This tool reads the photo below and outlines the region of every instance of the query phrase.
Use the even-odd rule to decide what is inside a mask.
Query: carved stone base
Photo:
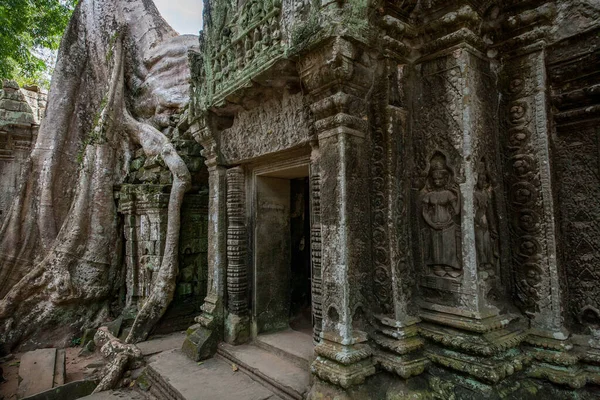
[[[475,356],[442,348],[435,346],[430,346],[426,353],[429,359],[433,362],[444,367],[465,373],[485,382],[493,384],[497,383],[518,371],[522,370],[524,366],[530,363],[531,357],[517,349],[512,349],[501,354],[491,357],[487,357]]]
[[[431,304],[424,304],[419,316],[422,320],[445,326],[451,327],[472,332],[483,333],[501,329],[509,325],[519,318],[514,315],[499,315],[495,312],[491,311],[487,314],[463,311],[453,308]]]
[[[600,363],[600,350],[580,344],[576,348],[571,340],[556,339],[540,335],[532,334],[527,337],[526,342],[532,346],[525,348],[533,359],[533,363],[527,371],[527,375],[534,378],[546,379],[554,383],[568,386],[574,389],[579,389],[589,383],[596,384],[600,383],[600,367],[596,364]]]
[[[224,340],[228,343],[233,345],[237,345],[241,344],[246,343],[250,340],[250,318],[247,316],[240,316],[233,314],[229,314],[226,319],[225,324]]]
[[[376,372],[372,357],[372,350],[368,345],[363,343],[348,345],[343,345],[323,339],[321,343],[314,348],[318,356],[312,364],[311,369],[312,373],[324,380],[346,389],[354,385],[358,385],[364,382],[366,378]]]
[[[425,310],[422,318],[429,322],[420,323],[419,327],[420,335],[438,344],[428,347],[426,354],[431,361],[439,365],[468,374],[484,382],[495,384],[521,369],[531,361],[532,357],[529,353],[525,353],[517,348],[528,335],[517,323],[518,318],[512,316],[490,315],[457,315],[441,311]]]
[[[431,366],[425,375],[428,379],[429,393],[435,399],[463,399],[476,400],[481,399],[494,400],[517,399],[532,398],[530,394],[534,393],[543,398],[553,398],[551,397],[546,397],[547,392],[547,388],[542,386],[543,382],[536,382],[530,379],[516,378],[508,379],[494,385],[487,384],[473,379],[468,376],[457,374],[435,366]]]
[[[219,340],[218,335],[215,330],[208,329],[199,324],[196,324],[188,328],[186,338],[182,346],[182,352],[194,361],[198,361],[210,358],[216,353]]]
[[[483,333],[473,332],[427,323],[422,323],[419,327],[420,335],[445,347],[471,354],[483,356],[492,356],[518,346],[526,337],[526,332],[518,328],[502,329],[495,330]]]
[[[388,372],[394,373],[405,379],[418,375],[424,372],[429,362],[427,358],[421,355],[416,355],[410,354],[401,356],[378,350],[374,354],[375,363]]]
[[[546,363],[535,362],[527,369],[527,375],[530,377],[542,379],[547,379],[552,382],[563,385],[567,385],[575,390],[583,387],[588,383],[588,373],[583,369],[576,365],[575,366],[563,367]]]
[[[425,369],[428,363],[427,358],[422,355],[420,351],[424,344],[423,340],[418,335],[418,318],[411,318],[402,322],[385,317],[379,316],[375,332],[371,334],[371,338],[378,348],[374,353],[374,360],[376,364],[389,372],[395,373],[405,379],[422,373]]]

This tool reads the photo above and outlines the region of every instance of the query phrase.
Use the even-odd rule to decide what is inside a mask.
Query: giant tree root
[[[45,335],[55,345],[55,340],[49,333],[58,328],[63,342],[82,328],[97,326],[108,317],[110,303],[122,284],[120,240],[117,212],[113,196],[114,185],[123,182],[127,172],[132,142],[140,145],[147,156],[161,156],[173,176],[173,184],[168,209],[167,234],[163,259],[150,295],[140,310],[127,340],[129,344],[142,341],[166,310],[174,295],[178,264],[178,251],[181,205],[191,179],[187,167],[170,142],[152,123],[166,116],[152,85],[146,86],[145,97],[140,101],[139,81],[143,83],[149,73],[143,60],[161,41],[177,36],[161,17],[152,2],[141,0],[84,0],[79,3],[61,46],[46,118],[41,126],[27,179],[0,232],[0,283],[9,282],[11,288],[0,302],[0,342],[8,351],[34,335],[38,346]],[[115,371],[123,368],[123,357],[114,363]],[[153,85],[170,85],[168,81]],[[10,259],[10,266],[1,265]]]
[[[191,176],[186,165],[168,138],[150,124],[139,121],[132,117],[127,108],[124,99],[124,57],[122,38],[118,38],[115,44],[115,65],[109,97],[109,101],[102,115],[106,120],[107,127],[117,131],[124,130],[133,141],[141,145],[146,157],[160,156],[174,177],[168,206],[167,227],[164,255],[152,289],[142,308],[138,313],[126,341],[128,343],[136,343],[146,339],[151,329],[165,312],[173,297],[175,291],[178,263],[178,249],[180,225],[181,208],[185,192],[191,187]],[[108,120],[109,114],[114,120]]]
[[[125,372],[133,363],[142,359],[142,352],[134,345],[124,344],[110,333],[107,327],[101,327],[94,336],[94,341],[96,346],[100,347],[100,351],[103,356],[109,360],[102,372],[102,379],[94,391],[94,393],[113,389],[117,387],[122,376]]]

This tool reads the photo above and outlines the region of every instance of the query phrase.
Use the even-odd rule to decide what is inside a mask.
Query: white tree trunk
[[[114,185],[122,183],[126,175],[134,143],[140,145],[148,156],[160,155],[173,175],[173,184],[168,211],[168,224],[164,258],[152,293],[136,319],[128,341],[134,342],[144,339],[155,322],[161,317],[173,296],[177,271],[177,255],[181,202],[190,182],[190,174],[167,137],[154,127],[185,105],[188,74],[171,75],[171,79],[157,80],[164,86],[156,87],[156,79],[151,79],[152,66],[162,57],[173,57],[173,48],[180,50],[175,60],[187,66],[187,46],[191,42],[174,39],[177,35],[160,16],[154,5],[146,0],[82,0],[77,7],[63,39],[48,99],[48,108],[22,181],[22,186],[0,232],[0,298],[0,341],[9,349],[35,335],[39,344],[55,327],[62,327],[66,336],[106,317],[109,304],[121,285],[121,244],[113,192]],[[177,101],[164,97],[165,88],[178,88],[185,93],[177,96]],[[132,111],[127,110],[130,104],[136,105]]]

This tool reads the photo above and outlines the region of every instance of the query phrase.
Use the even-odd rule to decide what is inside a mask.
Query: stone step
[[[254,344],[261,348],[291,361],[299,367],[308,370],[311,362],[314,358],[314,345],[311,335],[290,329],[283,331],[259,335],[255,340]]]
[[[57,366],[57,349],[53,348],[46,349],[40,349],[24,353],[20,360],[19,371],[19,386],[16,398],[20,399],[54,388],[55,370]],[[64,353],[62,363],[64,368]],[[63,382],[64,380],[64,370],[63,372]]]
[[[253,379],[262,384],[285,399],[295,399],[299,400],[303,399],[309,387],[309,382],[310,376],[308,368],[301,368],[291,361],[278,355],[252,344],[233,346],[221,342],[218,346],[218,354],[228,361],[234,364]]]
[[[58,349],[56,353],[54,373],[53,386],[54,387],[60,386],[65,384],[66,368],[66,351],[63,349]]]
[[[189,359],[179,350],[171,350],[154,355],[148,361],[148,365],[145,374],[150,384],[150,393],[160,400],[256,400],[282,400],[277,395],[239,370],[232,368],[231,362],[226,362],[219,358],[214,358],[197,363]]]
[[[167,335],[153,338],[149,340],[135,344],[140,349],[142,353],[145,357],[160,353],[162,352],[181,348],[186,336],[185,337],[185,332],[178,332]]]
[[[121,389],[121,390],[104,391],[99,393],[93,394],[80,398],[80,400],[146,400],[146,398],[143,394],[130,390]]]
[[[99,382],[95,380],[80,380],[78,381],[74,381],[25,398],[22,400],[76,400],[89,395],[93,392]]]

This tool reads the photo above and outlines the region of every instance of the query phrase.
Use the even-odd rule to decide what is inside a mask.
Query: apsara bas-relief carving
[[[454,181],[453,172],[447,164],[446,157],[441,153],[437,152],[431,158],[425,186],[420,192],[419,199],[422,219],[421,230],[423,249],[423,262],[427,269],[427,273],[440,277],[457,278],[462,277],[462,263],[460,257],[461,246],[459,217],[461,205],[460,191]]]

